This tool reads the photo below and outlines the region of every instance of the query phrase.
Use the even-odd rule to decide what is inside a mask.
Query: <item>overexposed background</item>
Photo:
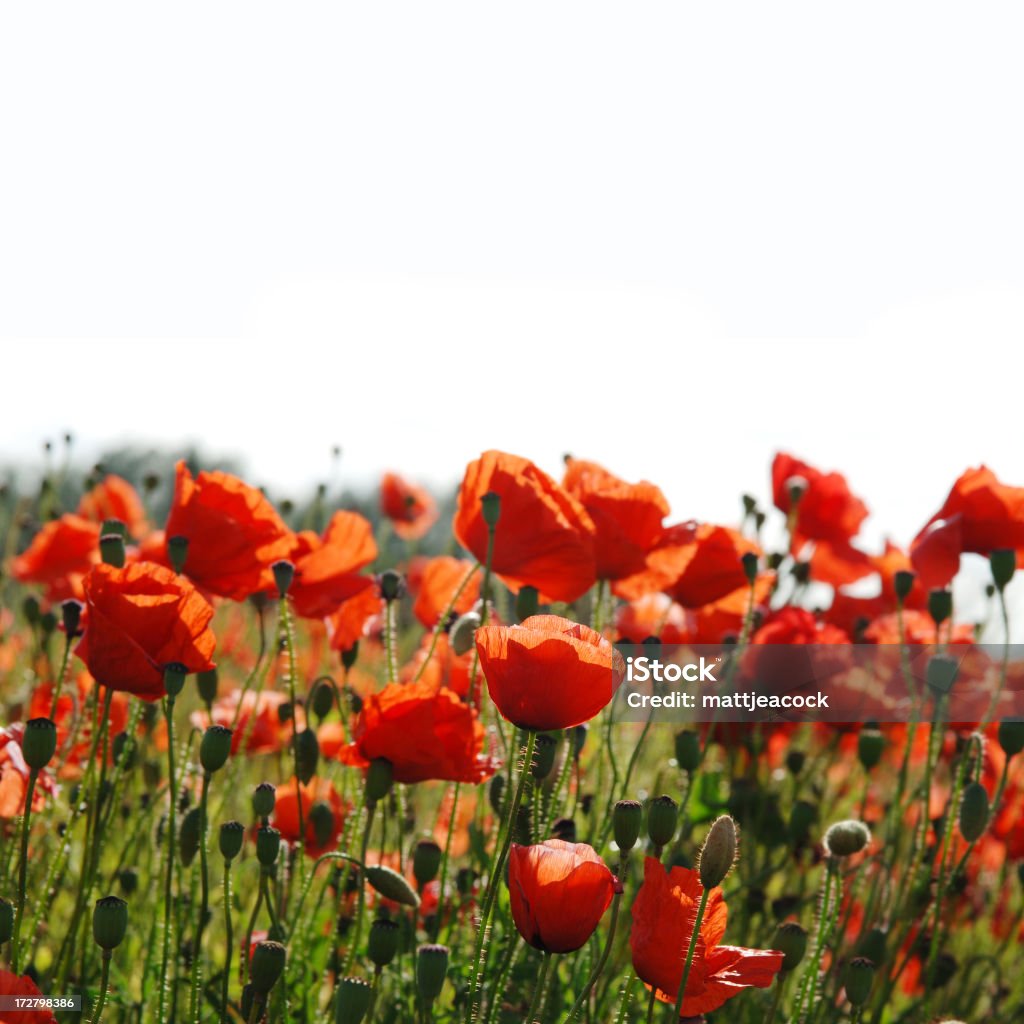
[[[496,446],[529,456],[557,475],[565,450],[664,487],[677,518],[735,520],[742,490],[767,496],[769,459],[779,447],[845,475],[872,510],[865,537],[908,542],[965,467],[985,461],[1009,482],[1024,484],[1019,405],[1024,363],[1024,144],[1020,130],[1022,8],[1018,5],[754,3],[280,4],[206,3],[5,5],[0,16],[0,292],[2,455],[31,462],[43,440],[73,429],[83,455],[114,441],[201,442],[207,451],[241,454],[254,481],[294,490],[329,477],[331,446],[341,444],[344,480],[369,484],[386,467],[449,488],[480,449]]]

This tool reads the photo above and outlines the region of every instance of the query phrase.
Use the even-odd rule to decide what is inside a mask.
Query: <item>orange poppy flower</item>
[[[304,846],[307,855],[315,858],[335,847],[342,831],[348,808],[329,780],[317,776],[307,784],[300,784],[294,776],[290,781],[277,788],[272,823],[281,833],[283,839],[295,844],[299,838],[299,800],[301,799],[305,833]],[[329,807],[332,816],[330,832],[317,841],[316,826],[310,815],[311,809],[316,802],[323,802]]]
[[[5,969],[0,969],[0,997],[10,1000],[18,997],[25,998],[41,998],[42,993],[33,980],[27,975],[19,976]],[[20,1009],[16,1010],[0,1010],[0,1024],[56,1024],[56,1019],[49,1009]]]
[[[886,613],[895,611],[898,604],[895,589],[895,576],[898,571],[912,571],[911,559],[896,545],[887,540],[883,554],[870,557],[872,569],[878,574],[880,582],[880,592],[874,597],[862,597],[850,594],[840,589],[836,591],[831,605],[825,615],[826,620],[852,634],[858,620],[869,621]],[[925,606],[927,599],[926,591],[919,579],[915,578],[912,588],[903,603],[906,609],[919,609]]]
[[[472,649],[461,655],[457,655],[452,651],[448,635],[440,632],[435,643],[431,634],[425,634],[417,651],[399,673],[399,681],[408,683],[418,676],[421,681],[428,682],[435,690],[444,687],[451,690],[461,697],[466,698],[469,692],[473,658]],[[480,689],[478,685],[477,696]]]
[[[594,525],[583,506],[529,460],[492,449],[468,465],[458,497],[453,529],[457,540],[483,564],[487,559],[488,529],[482,514],[481,497],[492,492],[501,498],[501,517],[496,529],[492,565],[494,572],[516,591],[527,585],[535,586],[548,600],[571,602],[587,591],[597,578],[593,547]]]
[[[534,948],[553,953],[568,953],[580,949],[590,938],[611,902],[616,888],[616,879],[604,862],[589,845],[552,839],[533,846],[512,845],[509,856],[509,890],[513,920],[521,936]]]
[[[690,638],[690,627],[686,611],[665,594],[651,593],[619,606],[615,615],[615,626],[621,642],[641,642],[648,637],[657,636],[664,645],[685,644]]]
[[[676,1001],[698,906],[703,890],[697,871],[675,866],[668,873],[658,859],[647,857],[644,864],[644,879],[632,909],[631,949],[633,966],[638,976],[660,1001],[672,1004]],[[768,988],[783,964],[782,952],[721,945],[727,922],[727,909],[720,887],[710,891],[683,1000],[681,1018],[694,1017],[716,1009],[748,987]]]
[[[693,633],[692,642],[702,644],[718,644],[728,637],[739,637],[751,604],[751,587],[745,583],[741,587],[712,602],[692,611],[693,623]],[[775,575],[772,571],[758,574],[754,584],[753,608],[756,613],[767,613],[768,604],[775,582]]]
[[[463,586],[452,610],[457,615],[469,611],[479,598],[480,584],[480,571],[474,571],[474,562],[447,556],[440,556],[429,560],[423,567],[413,611],[417,619],[428,629],[433,629],[451,601],[453,595],[469,576],[469,581]]]
[[[66,514],[40,528],[27,549],[12,561],[12,575],[21,582],[43,585],[46,599],[54,603],[72,597],[80,599],[82,594],[82,578],[99,559],[100,525],[79,516]]]
[[[0,819],[13,819],[23,814],[30,771],[23,754],[21,745],[25,727],[21,721],[0,730]],[[58,790],[49,769],[44,769],[38,776],[32,803],[33,812],[43,809],[48,798]]]
[[[658,487],[646,481],[630,485],[594,463],[575,459],[568,459],[562,485],[567,492],[584,506],[595,526],[594,545],[596,574],[599,579],[616,580],[630,576],[644,569],[646,556],[661,535],[663,518],[669,514],[669,504]]]
[[[347,651],[368,633],[381,614],[384,602],[374,586],[360,591],[342,603],[326,620],[330,649],[338,651]]]
[[[241,601],[262,588],[264,571],[277,561],[289,557],[295,539],[274,508],[262,493],[234,476],[219,471],[201,472],[194,480],[184,461],[177,463],[175,489],[164,533],[168,539],[181,535],[189,541],[184,572],[197,586],[217,596]]]
[[[928,613],[918,610],[905,610],[902,617],[904,637],[900,634],[899,617],[895,612],[883,615],[872,621],[864,631],[864,639],[871,643],[883,645],[899,645],[903,639],[910,646],[927,645],[935,643],[937,629],[934,621]],[[953,627],[951,642],[959,644],[972,644],[975,638],[973,625],[959,624]],[[940,629],[944,641],[948,632],[948,621]]]
[[[548,730],[570,728],[588,721],[611,701],[625,671],[623,659],[608,640],[588,627],[557,616],[539,614],[511,627],[491,625],[476,631],[476,646],[491,698],[503,716],[518,727],[533,730]]]
[[[418,683],[392,684],[366,698],[353,726],[353,742],[341,749],[338,756],[343,763],[364,768],[375,759],[384,758],[391,762],[394,780],[405,784],[435,779],[476,784],[489,778],[498,767],[492,757],[484,754],[484,729],[475,712],[448,689],[437,690],[421,679]]]
[[[795,533],[800,540],[817,540],[840,544],[848,541],[858,533],[861,524],[868,514],[867,506],[850,491],[846,479],[837,472],[825,473],[786,453],[779,452],[772,463],[773,500],[776,507],[788,516],[791,506],[789,483],[797,477],[804,482],[805,488],[797,507]]]
[[[164,696],[163,670],[167,664],[180,663],[191,673],[213,668],[212,657],[216,641],[209,624],[214,611],[190,582],[166,568],[149,563],[136,563],[118,569],[105,564],[95,566],[83,582],[89,625],[74,651],[101,685],[154,701]]]
[[[432,496],[424,489],[407,481],[393,473],[385,473],[381,483],[381,510],[383,515],[389,519],[396,534],[403,539],[410,540],[421,538],[428,532],[438,518],[437,506]]]
[[[144,506],[140,497],[132,485],[119,476],[111,474],[82,496],[77,511],[78,515],[99,524],[108,519],[116,519],[124,523],[130,536],[138,538],[146,532],[147,524]]]

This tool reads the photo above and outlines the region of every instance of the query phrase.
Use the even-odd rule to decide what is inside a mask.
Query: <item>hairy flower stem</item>
[[[109,983],[109,968],[112,954],[110,950],[104,950],[102,957],[101,979],[100,981],[99,996],[91,1019],[90,1024],[100,1024],[106,1000]]]
[[[229,989],[231,966],[233,951],[233,936],[231,906],[231,861],[225,858],[222,885],[226,941],[225,954],[225,963],[222,984],[221,1015],[221,1024],[229,1024],[231,1019],[229,1011]]]
[[[684,1000],[686,986],[691,972],[693,960],[710,891],[707,887],[702,892],[695,920],[682,976],[675,1004],[673,1021],[678,1021],[682,1015],[682,1007]]]
[[[605,944],[600,957],[586,984],[568,1013],[565,1024],[569,1024],[583,1008],[609,959],[615,936],[622,895],[621,887],[616,887],[620,889],[613,896],[612,910],[608,933]],[[619,864],[616,874],[619,879],[623,878],[625,865],[624,859]]]
[[[792,1014],[792,1019],[797,1021],[810,1019],[814,1011],[817,995],[818,975],[822,959],[831,937],[836,913],[840,900],[838,895],[833,894],[833,882],[839,882],[838,862],[834,856],[829,855],[826,860],[826,870],[824,879],[817,923],[811,955],[801,981]]]
[[[551,954],[545,951],[542,955],[542,959],[529,1009],[525,1019],[527,1024],[534,1024],[543,995],[549,970],[550,970],[553,958]]]
[[[304,865],[302,850],[305,837],[305,829],[302,788],[299,778],[299,761],[296,682],[297,670],[295,650],[295,640],[294,625],[286,596],[280,599],[280,609],[279,614],[288,662],[288,676],[289,698],[291,706],[292,735],[291,744],[293,759],[293,773],[295,777],[300,859],[300,882]]]
[[[355,958],[362,935],[365,915],[366,895],[365,865],[376,807],[376,801],[367,801],[367,818],[363,833],[359,863],[360,867],[356,923],[351,944],[346,957],[344,974],[349,973]]]
[[[54,686],[53,694],[49,716],[50,720],[55,720],[62,688],[65,678],[70,658],[70,653],[74,638],[72,635],[66,635],[64,649],[61,662]]]
[[[38,774],[38,769],[31,769],[26,790],[25,803],[22,823],[19,870],[17,907],[11,944],[11,968],[16,976],[19,972],[19,953],[20,935],[26,897],[28,857],[28,843],[32,802]]]
[[[166,1019],[168,985],[174,988],[176,969],[168,973],[171,945],[176,844],[176,806],[178,797],[175,772],[174,697],[167,695],[164,700],[164,710],[167,732],[169,780],[169,806],[167,836],[167,857],[165,883],[164,931],[162,945],[160,984],[158,1006],[158,1022],[165,1024]]]
[[[192,981],[190,1003],[190,1012],[194,1024],[199,1024],[201,1004],[200,995],[202,941],[207,919],[209,903],[209,879],[207,857],[207,827],[208,793],[211,775],[208,771],[203,773],[200,803],[200,838],[199,842],[201,895],[195,930],[195,939],[192,958]]]

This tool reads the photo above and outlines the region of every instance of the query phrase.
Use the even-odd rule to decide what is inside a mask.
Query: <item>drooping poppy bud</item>
[[[222,857],[227,861],[233,860],[241,851],[244,839],[245,829],[243,823],[236,821],[229,821],[221,824],[219,831],[219,847]]]
[[[420,902],[419,897],[403,876],[390,868],[382,865],[370,865],[365,868],[366,881],[379,893],[386,898],[403,905],[414,907],[418,907]]]
[[[716,819],[708,833],[698,857],[698,867],[701,884],[707,889],[716,888],[725,879],[735,862],[737,850],[737,831],[735,821],[729,815],[722,815]]]
[[[311,729],[305,729],[296,734],[295,741],[296,774],[303,784],[308,784],[316,773],[319,759],[319,744],[316,733]]]
[[[391,762],[385,758],[374,758],[368,767],[365,780],[367,802],[375,803],[384,798],[391,790],[393,782],[393,770]]]
[[[877,765],[885,749],[885,738],[878,728],[865,727],[861,731],[858,738],[858,757],[863,767],[868,771]]]
[[[449,632],[449,642],[453,653],[457,656],[463,655],[472,649],[474,644],[476,631],[481,626],[481,615],[475,611],[469,611],[459,617],[452,626]]]
[[[333,709],[334,703],[334,688],[329,678],[323,678],[316,683],[310,697],[310,706],[314,714],[321,723]]]
[[[990,566],[995,585],[999,591],[1003,590],[1013,577],[1016,569],[1016,552],[1012,549],[998,549],[991,552],[989,556]]]
[[[196,681],[197,685],[197,690],[202,701],[208,706],[212,705],[216,699],[217,695],[219,676],[216,667],[211,669],[197,673]]]
[[[200,839],[201,812],[199,807],[190,807],[181,821],[178,838],[180,855],[182,863],[185,867],[190,866],[198,851]]]
[[[850,856],[859,852],[867,846],[871,839],[871,834],[867,825],[858,820],[851,819],[838,822],[829,827],[825,834],[824,843],[827,852],[836,857],[843,857]]]
[[[109,895],[98,900],[95,904],[92,924],[94,940],[104,951],[114,950],[123,940],[127,929],[128,917],[126,901],[116,896]]]
[[[57,731],[56,724],[48,718],[42,717],[30,719],[26,722],[22,742],[22,750],[25,761],[31,770],[38,772],[45,768],[52,758],[56,750],[57,738]]]
[[[1009,757],[1014,756],[1024,748],[1024,721],[1007,719],[1000,722],[998,729],[998,741],[1005,754]]]

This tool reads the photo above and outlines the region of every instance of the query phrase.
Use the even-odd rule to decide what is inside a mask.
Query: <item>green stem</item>
[[[345,975],[350,971],[361,939],[365,915],[366,893],[365,866],[370,837],[376,808],[376,801],[367,803],[367,818],[361,846],[358,900],[355,930],[345,963]]]
[[[608,961],[614,940],[622,895],[621,890],[614,895],[612,906],[612,912],[608,935],[600,958],[586,984],[570,1010],[566,1020],[566,1024],[572,1021],[576,1014],[581,1011]],[[620,864],[618,875],[621,880],[624,865]]]
[[[102,958],[102,966],[99,996],[90,1024],[100,1024],[105,1004],[109,981],[109,967],[112,954],[110,950],[104,950]]]
[[[11,962],[12,970],[15,975],[19,975],[19,951],[20,935],[26,897],[28,857],[28,844],[32,802],[38,774],[38,769],[32,769],[29,776],[22,825],[19,870],[18,898],[11,949]]]
[[[164,929],[161,958],[160,993],[158,1004],[158,1022],[165,1024],[166,998],[168,990],[168,981],[173,989],[175,982],[174,977],[169,977],[168,968],[170,957],[173,905],[174,874],[176,847],[176,813],[177,793],[175,769],[175,745],[173,723],[173,717],[175,698],[169,695],[164,700],[164,711],[167,730],[169,776],[169,803],[165,889]]]
[[[691,972],[694,955],[699,937],[700,929],[706,909],[710,890],[705,887],[702,892],[695,920],[676,1001],[673,1020],[678,1021],[681,1016],[686,986]]]
[[[228,1009],[230,974],[233,951],[233,936],[231,906],[231,889],[230,878],[231,864],[230,860],[225,860],[223,878],[223,897],[226,939],[225,964],[222,982],[222,993],[221,1020],[222,1024],[229,1024],[230,1018]]]
[[[199,844],[201,897],[195,932],[195,941],[192,956],[192,981],[190,1003],[191,1016],[195,1024],[200,1024],[200,994],[202,941],[209,907],[209,882],[207,856],[207,826],[208,792],[211,775],[208,771],[203,773],[200,802],[200,840]]]
[[[542,956],[542,960],[530,1006],[526,1018],[526,1024],[534,1024],[538,1008],[543,994],[548,973],[553,959],[551,954],[545,950]]]

